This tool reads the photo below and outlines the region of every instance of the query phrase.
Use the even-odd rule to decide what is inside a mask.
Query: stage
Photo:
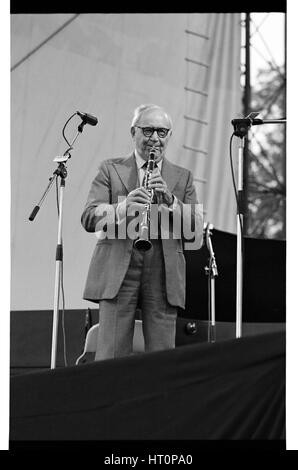
[[[53,310],[11,311],[11,358],[10,445],[12,449],[70,448],[93,447],[111,451],[150,447],[163,453],[172,449],[189,450],[217,448],[249,448],[285,450],[285,242],[273,240],[261,240],[245,239],[246,259],[244,286],[242,337],[236,340],[235,309],[236,236],[214,230],[213,238],[221,273],[216,282],[216,343],[208,343],[208,309],[207,280],[204,270],[208,254],[205,246],[197,252],[186,252],[187,274],[186,310],[179,312],[176,331],[176,349],[169,351],[142,354],[94,363],[92,355],[85,364],[75,366],[76,359],[82,354],[87,329],[98,322],[98,306],[90,303],[90,309],[67,309],[64,314],[65,346],[64,352],[61,310],[59,317],[57,356],[57,368],[50,371],[51,339]]]
[[[67,448],[71,446],[93,446],[106,449],[122,449],[136,444],[150,448],[150,444],[167,443],[169,447],[178,441],[177,449],[192,447],[207,448],[221,444],[224,448],[241,447],[281,450],[285,449],[285,331],[277,331],[251,335],[237,339],[222,340],[214,343],[197,343],[179,346],[173,350],[150,353],[142,353],[127,357],[81,365],[15,375],[11,377],[10,445],[12,449]]]

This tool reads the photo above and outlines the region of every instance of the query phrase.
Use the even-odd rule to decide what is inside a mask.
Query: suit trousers
[[[116,298],[99,301],[99,330],[97,348],[95,360],[100,360],[124,356],[131,354],[132,350],[136,307],[140,307],[142,311],[142,323],[145,347],[146,352],[175,348],[177,307],[168,304],[166,293],[164,261],[161,240],[151,240],[153,246],[146,253],[133,248],[129,267]]]

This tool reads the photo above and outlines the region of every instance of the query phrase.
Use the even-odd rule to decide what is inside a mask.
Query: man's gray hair
[[[168,113],[160,106],[153,104],[142,104],[135,109],[134,112],[133,118],[131,123],[131,127],[133,127],[137,125],[140,119],[142,114],[147,111],[157,109],[163,111],[169,120],[170,126],[172,129],[172,120]]]

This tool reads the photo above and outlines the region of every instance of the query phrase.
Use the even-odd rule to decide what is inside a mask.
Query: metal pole
[[[242,316],[243,282],[243,242],[241,225],[243,229],[243,221],[242,204],[240,201],[240,207],[237,214],[237,262],[236,285],[236,338],[240,338],[242,335]],[[241,138],[239,143],[238,158],[238,195],[242,195],[243,185],[243,158],[244,142],[244,138]]]
[[[250,112],[251,94],[250,71],[250,13],[246,13],[245,28],[245,80],[244,103],[244,115],[247,116]]]
[[[61,270],[63,263],[62,226],[63,228],[63,205],[64,201],[65,179],[67,175],[67,170],[62,158],[66,161],[69,157],[61,157],[62,161],[60,164],[63,167],[64,173],[60,174],[59,205],[58,231],[57,238],[56,258],[55,273],[54,298],[53,314],[52,335],[51,360],[51,369],[56,369],[57,357],[58,333],[59,317],[59,304],[61,281]],[[78,131],[70,145],[70,149],[72,149],[73,145],[81,131]]]
[[[240,209],[238,206],[237,221],[237,246],[236,291],[236,338],[240,338],[242,335],[242,319],[243,297],[243,254],[244,250],[243,243],[243,237],[247,230],[248,220],[248,174],[249,176],[248,139],[240,138],[238,154],[238,195],[241,199],[240,204]],[[244,114],[246,117],[250,114],[251,98],[250,67],[250,13],[247,12],[245,22],[245,82],[243,106]]]
[[[65,179],[61,178],[60,188],[59,205],[59,215],[58,226],[57,247],[56,257],[55,274],[54,299],[53,317],[52,334],[51,366],[51,370],[52,369],[56,368],[57,354],[58,324],[59,322],[59,302],[61,279],[61,268],[63,260],[62,245],[62,233],[63,201],[63,197],[65,185]]]
[[[287,114],[286,89],[287,91],[287,52],[286,54],[287,48],[287,25],[286,16],[287,14],[285,13],[284,35],[285,43],[284,41],[285,46],[284,50],[285,76],[285,86],[284,109],[284,116],[288,115]],[[287,140],[287,136],[286,125],[284,129],[283,152],[284,156],[283,161],[283,167],[282,165],[284,184],[286,188],[286,182],[287,174],[286,170],[287,152],[286,154],[287,148],[286,144]],[[283,216],[283,224],[282,235],[285,240],[286,238],[286,203],[284,202],[282,206]]]
[[[209,266],[205,267],[205,271],[208,276],[208,338],[208,342],[216,342],[216,330],[215,307],[215,277],[218,276],[218,272],[215,257],[211,240],[211,229],[214,227],[210,224],[208,222],[205,230],[206,244],[210,255],[209,262]]]
[[[243,116],[248,116],[250,112],[251,104],[251,83],[250,76],[251,72],[250,61],[250,13],[247,12],[245,22],[245,86],[244,90],[243,111]],[[247,233],[248,219],[249,219],[248,212],[248,186],[249,164],[249,144],[248,139],[245,139],[244,151],[243,152],[244,155],[243,180],[243,230],[245,235]]]

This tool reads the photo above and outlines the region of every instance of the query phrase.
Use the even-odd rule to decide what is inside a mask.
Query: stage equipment
[[[208,277],[208,342],[216,342],[216,332],[215,309],[215,277],[218,276],[218,271],[216,263],[215,256],[211,240],[213,225],[208,222],[204,228],[205,242],[210,255],[209,260],[209,265],[205,267],[205,272]]]
[[[231,122],[234,128],[233,135],[239,137],[238,160],[238,184],[237,188],[238,192],[237,197],[237,259],[236,294],[236,338],[240,338],[242,335],[242,308],[243,286],[243,216],[244,212],[243,187],[243,154],[245,141],[243,140],[248,136],[248,131],[252,125],[271,124],[286,124],[286,118],[265,120],[256,118],[260,112],[251,112],[246,118],[238,119],[233,119]]]
[[[96,125],[97,123],[97,118],[88,114],[76,112],[66,122],[62,131],[63,136],[69,146],[62,156],[55,157],[53,161],[58,164],[58,168],[54,171],[53,176],[49,177],[49,182],[40,200],[33,210],[29,217],[30,222],[34,220],[39,210],[54,182],[58,182],[58,177],[60,177],[59,204],[58,209],[58,230],[56,254],[55,281],[54,290],[54,306],[53,315],[52,338],[51,361],[51,369],[56,368],[57,348],[58,327],[59,313],[59,299],[62,276],[61,278],[63,258],[62,231],[63,201],[64,196],[65,182],[67,175],[66,163],[71,157],[70,151],[73,150],[73,146],[80,133],[82,133],[85,124]],[[77,132],[71,143],[69,143],[64,134],[64,131],[69,121],[77,114],[79,114],[83,121],[79,124]]]

